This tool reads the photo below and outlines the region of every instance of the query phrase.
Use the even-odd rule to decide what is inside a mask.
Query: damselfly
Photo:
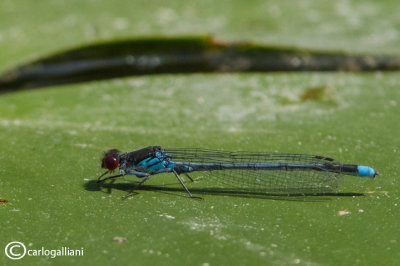
[[[154,175],[164,173],[173,173],[190,197],[194,197],[181,179],[180,174],[184,174],[192,181],[189,173],[200,171],[217,178],[221,182],[236,185],[243,189],[269,193],[324,193],[332,191],[338,187],[338,178],[341,174],[372,178],[380,174],[371,167],[340,163],[329,157],[314,155],[280,153],[236,152],[222,151],[203,149],[164,149],[158,146],[152,146],[135,151],[123,153],[116,149],[110,150],[104,154],[101,165],[108,170],[98,178],[98,183],[126,175],[134,175],[142,179],[124,198],[128,197],[137,188]],[[108,173],[112,173],[119,166],[119,174],[102,179],[100,178]]]

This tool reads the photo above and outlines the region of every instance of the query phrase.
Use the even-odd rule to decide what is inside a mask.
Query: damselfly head
[[[101,167],[104,168],[108,169],[111,173],[112,172],[118,167],[119,163],[119,162],[118,158],[121,153],[119,150],[115,149],[111,149],[105,153],[103,158],[102,161]]]

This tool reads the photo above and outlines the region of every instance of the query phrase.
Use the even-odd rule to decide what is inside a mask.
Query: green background
[[[399,208],[400,96],[398,73],[313,73],[205,74],[143,76],[25,91],[0,96],[0,198],[10,201],[0,205],[1,219],[0,247],[4,248],[10,241],[21,241],[30,249],[57,249],[63,246],[73,249],[84,249],[84,257],[26,257],[14,262],[0,252],[1,265],[67,265],[147,265],[151,264],[182,265],[397,265],[400,258],[398,221],[400,217]],[[396,1],[204,1],[197,3],[176,0],[167,4],[163,1],[17,1],[5,0],[0,2],[0,72],[52,52],[100,40],[142,36],[211,34],[219,40],[248,40],[279,45],[363,53],[399,54],[400,4]],[[129,176],[105,188],[98,188],[93,182],[101,172],[100,161],[104,149],[113,148],[129,151],[150,145],[159,145],[163,147],[196,147],[231,150],[271,151],[319,154],[333,157],[342,162],[369,165],[382,173],[374,181],[344,176],[338,194],[319,196],[284,197],[227,194],[213,187],[222,187],[218,182],[200,177],[197,183],[185,182],[194,195],[204,197],[202,201],[189,199],[172,175],[155,176],[134,196],[126,200],[121,200],[136,179]],[[301,95],[315,88],[321,88],[322,94],[317,100],[303,101]],[[127,241],[121,243],[114,241],[114,237],[124,237]]]

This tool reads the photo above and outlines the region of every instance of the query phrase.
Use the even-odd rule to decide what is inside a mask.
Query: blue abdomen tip
[[[374,178],[376,174],[376,171],[372,168],[368,166],[358,166],[358,175],[361,177],[369,177]]]

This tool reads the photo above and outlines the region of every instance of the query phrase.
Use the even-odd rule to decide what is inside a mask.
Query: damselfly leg
[[[172,171],[185,190],[189,195],[192,199],[193,197],[193,196],[185,185],[180,177],[177,172],[173,169]]]
[[[100,179],[101,177],[108,173],[108,171],[106,172],[99,177],[97,183],[101,183],[107,180],[112,179],[123,176],[123,174],[120,174],[112,176],[102,179]]]
[[[195,199],[203,199],[200,197],[194,197],[183,182],[179,175],[178,174],[173,168],[172,170],[173,174],[174,174],[183,187],[190,197],[190,198]],[[189,177],[189,180],[190,178],[193,182],[193,179]]]
[[[188,176],[188,178],[191,182],[195,182],[195,180],[190,177],[187,173],[184,173],[187,178]]]
[[[144,179],[134,186],[135,187],[131,189],[126,195],[121,198],[124,199],[125,199],[132,195],[134,191],[135,190],[145,182],[151,177],[151,175],[147,175],[149,176],[144,177]]]

